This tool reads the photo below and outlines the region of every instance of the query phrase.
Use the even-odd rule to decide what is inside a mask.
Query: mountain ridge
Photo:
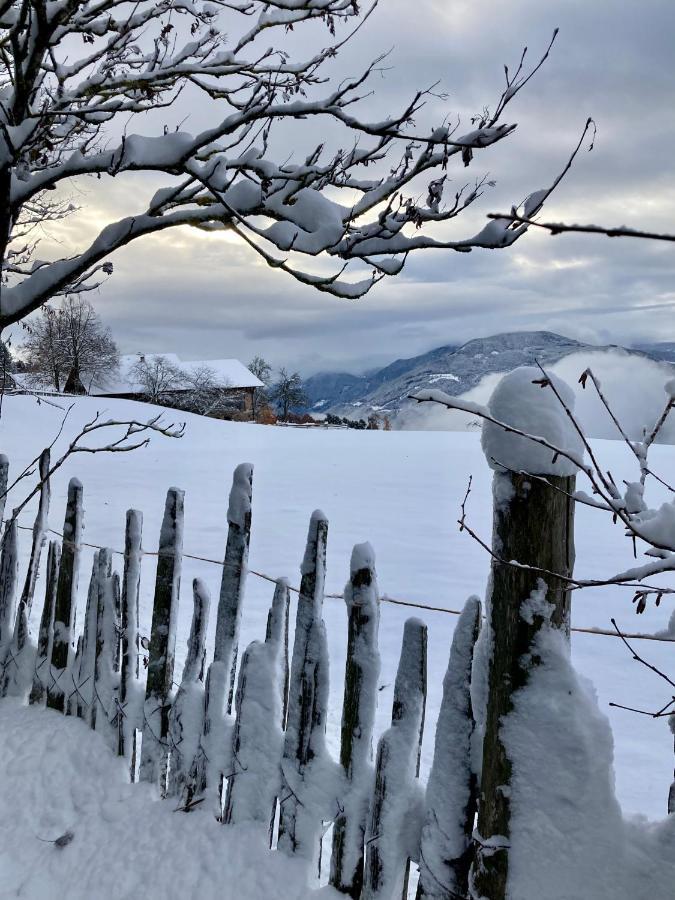
[[[501,333],[468,341],[462,344],[445,344],[417,356],[398,359],[380,369],[359,376],[346,372],[330,372],[314,374],[303,383],[308,402],[305,410],[311,413],[330,413],[357,419],[371,411],[394,415],[404,406],[410,393],[432,387],[456,396],[474,388],[486,375],[510,371],[520,365],[534,365],[536,361],[549,366],[575,352],[618,351],[672,365],[675,360],[675,344],[642,344],[634,348],[626,348],[616,344],[598,345],[586,343],[549,331],[523,331]]]

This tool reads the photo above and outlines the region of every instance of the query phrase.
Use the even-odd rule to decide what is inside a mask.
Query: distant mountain
[[[437,388],[451,395],[460,395],[473,388],[488,374],[506,372],[523,365],[533,365],[536,360],[545,365],[551,365],[568,355],[576,352],[618,349],[614,347],[590,345],[550,332],[539,331],[508,333],[472,340],[462,345],[445,345],[416,357],[400,359],[381,369],[359,376],[346,373],[323,373],[308,378],[303,385],[309,400],[306,410],[315,413],[332,413],[357,418],[371,410],[394,413],[404,404],[409,394],[427,388]],[[646,345],[627,351],[658,360],[675,362],[675,344]]]
[[[635,345],[635,349],[642,352],[656,360],[675,363],[675,342],[663,342],[652,344],[639,344]]]

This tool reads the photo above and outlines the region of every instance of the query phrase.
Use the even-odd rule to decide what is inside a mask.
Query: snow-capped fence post
[[[368,828],[366,832],[366,856],[364,870],[363,900],[387,900],[398,897],[406,897],[411,852],[416,852],[402,837],[406,832],[405,823],[415,806],[415,794],[419,772],[425,713],[427,685],[427,626],[417,619],[411,618],[405,624],[400,658],[395,683],[391,726],[381,737],[377,748],[375,779]]]
[[[158,786],[161,794],[165,794],[169,750],[168,739],[170,702],[173,680],[174,659],[182,554],[184,515],[184,491],[171,487],[167,494],[163,519],[160,534],[144,706],[141,757],[139,780],[149,782]]]
[[[42,552],[46,537],[50,497],[49,471],[50,467],[50,450],[45,448],[40,456],[38,465],[40,481],[39,502],[32,532],[31,550],[24,584],[17,608],[12,638],[4,659],[0,692],[1,696],[10,696],[25,697],[31,688],[34,663],[34,646],[30,641],[29,621]]]
[[[197,751],[203,726],[204,704],[204,681],[206,640],[210,603],[210,594],[205,584],[199,579],[193,579],[193,616],[187,646],[187,654],[180,685],[170,710],[169,732],[171,748],[169,779],[167,794],[171,796],[182,796],[189,769]]]
[[[61,550],[58,541],[51,541],[48,550],[45,597],[39,630],[32,689],[29,698],[29,703],[35,705],[41,705],[45,704],[54,629],[54,620],[56,597]]]
[[[216,629],[213,660],[208,669],[205,688],[203,729],[199,747],[186,786],[186,805],[207,788],[215,792],[218,815],[222,812],[223,791],[226,762],[224,751],[228,739],[225,733],[225,718],[231,711],[236,673],[238,638],[250,538],[253,466],[245,462],[237,466],[234,472],[227,513],[228,531],[216,619]]]
[[[94,679],[93,702],[90,722],[92,729],[101,733],[111,749],[115,751],[118,743],[116,699],[117,685],[117,677],[115,671],[115,655],[118,648],[116,611],[115,606],[115,581],[112,571],[112,552],[108,549],[101,549],[98,553],[98,565],[94,667]]]
[[[63,529],[62,551],[57,590],[54,621],[54,634],[51,658],[51,667],[47,697],[47,706],[61,712],[65,711],[67,686],[64,680],[72,654],[74,617],[76,608],[76,602],[83,514],[83,490],[81,482],[73,477],[69,483],[66,511]]]
[[[574,565],[574,502],[576,459],[582,457],[581,441],[561,403],[543,381],[540,370],[522,367],[504,377],[490,400],[490,412],[498,420],[544,439],[572,456],[558,454],[517,434],[507,433],[494,423],[483,423],[482,444],[493,473],[493,556],[486,605],[486,625],[481,640],[487,650],[481,660],[486,687],[485,708],[474,711],[483,725],[483,751],[475,854],[469,878],[471,897],[504,900],[508,895],[510,824],[510,789],[513,764],[502,741],[502,729],[513,707],[513,694],[525,685],[538,660],[532,644],[544,626],[568,631],[570,615],[569,579]],[[571,410],[575,399],[569,387],[555,378],[555,389]]]
[[[363,880],[364,843],[372,781],[370,774],[372,759],[372,736],[377,702],[380,661],[377,643],[379,619],[379,601],[372,548],[368,543],[354,546],[351,559],[350,580],[345,589],[345,600],[348,612],[348,639],[341,730],[340,764],[344,772],[346,786],[341,809],[334,824],[330,878],[330,883],[338,890],[355,898],[360,898]]]
[[[139,603],[142,549],[142,512],[130,508],[126,514],[125,541],[121,601],[121,670],[119,700],[119,713],[122,719],[119,730],[118,755],[129,757],[132,780],[135,774],[136,742],[136,730],[141,727],[140,712],[142,705],[140,667]]]
[[[472,745],[475,728],[470,689],[474,649],[481,627],[481,604],[477,597],[469,597],[454,630],[448,666],[443,685],[443,695],[436,728],[434,758],[426,789],[426,813],[420,841],[420,872],[416,899],[450,900],[467,895],[469,870],[473,851],[472,838],[477,808],[477,777],[472,764]]]
[[[328,694],[328,654],[322,612],[325,576],[328,522],[323,513],[317,510],[311,517],[305,553],[302,565],[290,678],[288,713],[282,760],[279,834],[278,848],[289,854],[298,854],[314,862],[319,856],[322,813],[312,792],[310,766],[322,762],[325,755],[325,734]]]

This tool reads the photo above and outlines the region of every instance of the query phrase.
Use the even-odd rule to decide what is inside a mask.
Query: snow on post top
[[[326,529],[329,521],[322,510],[316,509],[311,515],[306,546],[301,568],[301,576],[313,572],[316,566],[317,550],[317,544],[319,540],[320,525],[323,524]],[[325,554],[325,546],[323,551]]]
[[[351,556],[350,571],[352,576],[361,570],[365,569],[374,570],[375,566],[375,554],[373,548],[369,542],[354,545]]]
[[[233,476],[233,482],[229,497],[229,503],[227,517],[228,522],[243,528],[245,524],[246,518],[251,511],[253,466],[249,463],[242,463],[235,468]]]
[[[583,456],[583,447],[580,437],[562,405],[549,386],[541,386],[542,372],[536,367],[520,367],[505,375],[494,390],[488,405],[489,414],[501,422],[533,436],[542,438],[555,447],[572,455],[581,463]],[[497,471],[510,470],[540,475],[570,476],[576,473],[578,465],[562,455],[557,455],[550,449],[520,435],[511,433],[491,422],[484,421],[482,431],[482,447],[490,467]],[[574,394],[570,387],[559,378],[546,373],[570,411],[574,410]]]

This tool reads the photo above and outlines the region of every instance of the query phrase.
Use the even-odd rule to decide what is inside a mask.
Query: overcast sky
[[[429,250],[410,260],[403,275],[378,285],[367,297],[352,303],[319,293],[267,268],[233,238],[177,230],[135,243],[115,256],[115,274],[93,300],[124,352],[175,352],[184,358],[249,357],[256,353],[305,373],[342,369],[356,372],[444,344],[509,330],[548,329],[594,342],[632,343],[643,340],[675,340],[675,251],[672,245],[576,236],[528,235],[510,250],[461,254]],[[593,116],[599,127],[593,153],[583,153],[547,208],[546,218],[638,226],[675,231],[675,58],[675,4],[670,0],[507,0],[380,0],[379,8],[335,67],[350,75],[380,51],[391,50],[387,72],[373,83],[377,95],[368,101],[368,110],[382,117],[399,109],[416,87],[425,87],[439,79],[449,99],[431,106],[417,124],[437,125],[444,111],[463,118],[494,104],[503,86],[503,63],[515,64],[525,43],[533,57],[545,47],[555,26],[561,33],[545,66],[511,106],[505,120],[519,123],[514,136],[475,157],[468,176],[489,173],[498,183],[468,220],[457,224],[457,235],[468,236],[479,228],[486,212],[504,210],[553,180],[577,140],[587,116]],[[65,247],[76,247],[109,217],[139,211],[139,198],[159,186],[159,180],[130,176],[110,182],[90,182],[77,190],[83,210],[62,235]],[[303,159],[317,135],[296,125],[276,134],[279,149]],[[188,116],[183,129],[201,129],[211,112],[188,104],[170,112],[169,124]],[[466,181],[467,171],[456,165],[450,173],[454,186]],[[304,35],[326,44],[326,32],[314,26]]]

